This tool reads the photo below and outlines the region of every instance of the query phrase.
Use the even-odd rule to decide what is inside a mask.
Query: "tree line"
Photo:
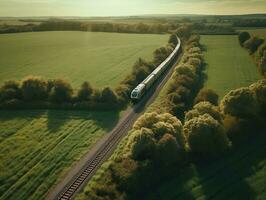
[[[264,18],[257,19],[253,18],[254,19],[237,19],[233,20],[233,25],[236,27],[266,27],[266,19]]]
[[[40,77],[32,76],[27,77],[21,81],[6,81],[0,88],[0,108],[14,109],[23,108],[35,108],[39,109],[44,108],[73,109],[79,109],[100,110],[104,109],[115,110],[123,108],[129,101],[131,91],[140,83],[161,63],[171,54],[176,44],[177,40],[173,40],[173,36],[170,36],[168,44],[164,47],[160,47],[153,52],[153,59],[150,61],[145,61],[144,59],[140,58],[136,61],[132,68],[132,72],[115,88],[106,87],[102,89],[93,88],[90,83],[86,81],[76,90],[72,87],[70,83],[62,79],[46,80]]]
[[[167,33],[171,30],[174,30],[180,25],[171,23],[159,23],[151,24],[139,23],[135,24],[117,23],[90,23],[77,21],[63,20],[50,20],[39,23],[41,24],[34,24],[30,23],[26,25],[21,26],[11,25],[4,25],[0,27],[0,33],[6,33],[27,32],[50,31],[80,31],[103,32],[108,32],[129,33],[154,33],[158,34]]]
[[[250,55],[252,55],[256,64],[257,65],[259,70],[262,75],[262,76],[266,77],[266,44],[264,39],[256,36],[252,36],[247,32],[240,32],[238,37],[240,45],[245,48],[249,51]]]
[[[221,102],[217,105],[212,103],[212,98],[208,101],[202,97],[208,97],[205,92],[201,92],[201,101],[195,103],[192,109],[186,113],[183,122],[178,119],[170,113],[146,113],[137,120],[127,137],[123,140],[122,145],[117,151],[104,175],[108,177],[108,181],[100,179],[98,184],[94,184],[85,194],[85,199],[135,199],[143,197],[149,190],[176,175],[182,173],[182,169],[193,163],[208,163],[213,162],[223,156],[228,156],[233,149],[245,148],[246,142],[260,136],[261,130],[265,130],[266,109],[266,80],[263,79],[247,87],[237,89],[231,91],[222,98]],[[247,137],[246,141],[242,139]]]
[[[179,173],[182,173],[182,169],[192,163],[207,163],[215,161],[222,156],[228,156],[232,150],[239,148],[245,148],[245,143],[255,137],[259,137],[261,130],[265,130],[266,108],[266,80],[262,79],[248,87],[239,88],[231,91],[223,97],[219,104],[218,100],[219,96],[212,90],[204,88],[200,90],[197,85],[200,81],[200,72],[202,73],[202,66],[203,58],[199,43],[199,37],[193,35],[186,40],[186,50],[181,64],[176,69],[166,95],[166,102],[160,105],[165,108],[156,112],[146,113],[137,120],[129,133],[113,156],[104,175],[108,177],[108,181],[101,179],[98,184],[93,184],[85,194],[85,199],[135,199],[142,198],[147,191],[151,191],[153,187],[157,185]]]

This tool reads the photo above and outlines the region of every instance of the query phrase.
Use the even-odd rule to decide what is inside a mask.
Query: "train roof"
[[[137,91],[137,92],[143,89],[144,87],[145,89],[145,85],[142,83],[141,83],[132,91]]]

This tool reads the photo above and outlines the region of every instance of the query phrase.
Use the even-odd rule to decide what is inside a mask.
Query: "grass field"
[[[133,63],[140,57],[151,59],[153,51],[157,48],[167,43],[168,35],[134,34],[102,33],[78,32],[40,32],[38,33],[30,33],[8,34],[0,35],[0,53],[1,57],[0,62],[0,84],[6,80],[13,79],[20,79],[29,75],[39,75],[48,78],[63,78],[71,82],[74,87],[78,87],[83,81],[89,81],[93,86],[100,87],[108,85],[112,86],[116,86],[125,76],[131,72]]]
[[[110,130],[117,121],[119,117],[117,113],[107,112],[89,112],[41,111],[0,111],[0,190],[0,199],[4,200],[21,199],[19,200],[40,199],[44,199],[46,193],[66,172],[69,167],[76,161],[80,159],[89,149],[95,143],[109,130]]]
[[[206,70],[207,76],[205,87],[213,89],[222,97],[228,92],[233,89],[249,85],[254,82],[260,78],[260,76],[255,64],[250,56],[246,50],[240,47],[238,43],[237,36],[201,36],[201,43],[206,47],[206,52],[204,52],[205,58],[207,65]]]
[[[252,34],[253,35],[261,37],[266,38],[266,28],[250,28],[248,29],[242,29],[239,31],[246,31]]]

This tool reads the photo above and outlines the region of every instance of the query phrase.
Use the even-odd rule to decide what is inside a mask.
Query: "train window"
[[[132,97],[134,98],[138,96],[138,92],[134,91],[133,93],[132,91]]]

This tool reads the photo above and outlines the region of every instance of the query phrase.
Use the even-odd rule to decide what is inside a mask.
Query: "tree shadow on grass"
[[[50,131],[57,131],[68,122],[72,120],[93,120],[96,125],[97,126],[107,131],[110,131],[117,123],[119,119],[119,112],[111,112],[83,111],[75,111],[65,110],[67,111],[59,110],[48,110],[47,113],[47,126]]]
[[[266,152],[266,140],[265,136],[260,136],[254,141],[250,141],[245,145],[233,150],[227,157],[209,165],[203,164],[196,166],[198,176],[200,180],[201,188],[207,200],[208,199],[250,199],[248,200],[256,199],[256,194],[249,184],[244,179],[255,174],[257,172],[253,168],[257,168],[260,161],[266,159],[265,150]]]

